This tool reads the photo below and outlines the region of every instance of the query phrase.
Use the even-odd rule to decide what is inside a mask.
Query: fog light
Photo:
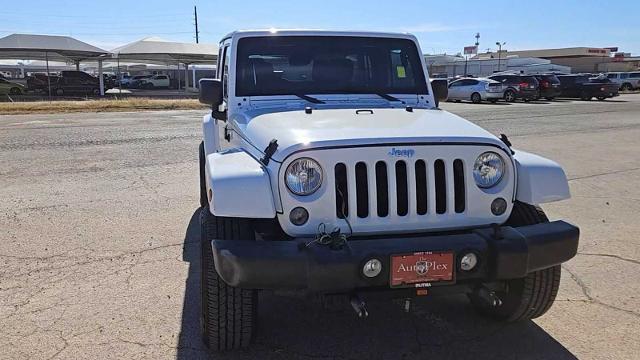
[[[477,256],[473,253],[468,253],[463,256],[462,257],[460,261],[460,266],[461,270],[465,271],[469,271],[473,269],[477,265],[478,259],[477,261]]]
[[[382,269],[382,264],[380,260],[376,259],[369,259],[365,264],[363,268],[363,273],[366,277],[371,278],[375,277],[381,273]]]
[[[300,226],[305,224],[308,220],[309,216],[308,212],[305,208],[301,207],[297,207],[293,209],[292,209],[290,213],[290,219],[291,223],[297,226]]]
[[[505,199],[501,198],[496,198],[491,204],[491,212],[496,216],[498,216],[504,214],[507,208],[507,203]]]

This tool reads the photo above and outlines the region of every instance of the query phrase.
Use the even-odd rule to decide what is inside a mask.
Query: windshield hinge
[[[500,136],[500,140],[508,147],[511,152],[512,155],[516,154],[515,153],[512,148],[512,144],[509,140],[507,136],[505,134],[501,134]]]
[[[260,159],[261,162],[266,166],[267,166],[272,156],[276,151],[278,147],[277,139],[272,139],[264,151],[264,157]]]

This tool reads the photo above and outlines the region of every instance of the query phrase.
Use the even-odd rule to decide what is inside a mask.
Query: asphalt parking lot
[[[69,359],[208,358],[199,338],[199,247],[197,163],[201,111],[170,111],[162,112],[0,116],[0,359]],[[358,320],[347,304],[325,310],[308,300],[284,298],[269,294],[261,294],[258,338],[251,350],[215,357],[222,359],[437,359],[441,358],[508,359],[635,359],[640,352],[640,242],[637,235],[640,231],[640,95],[631,93],[605,102],[558,101],[547,104],[442,104],[445,109],[468,118],[495,133],[506,133],[515,147],[550,157],[565,166],[574,197],[569,201],[544,206],[551,219],[566,219],[582,227],[579,255],[563,267],[561,289],[555,305],[546,315],[532,322],[504,325],[477,317],[464,298],[424,298],[408,315],[398,303],[370,303],[370,319]]]

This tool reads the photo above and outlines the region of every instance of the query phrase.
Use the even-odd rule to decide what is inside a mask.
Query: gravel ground
[[[202,111],[170,111],[162,112],[0,116],[0,350],[0,359],[67,359],[208,358],[199,338],[199,278],[197,156]],[[640,352],[640,261],[639,223],[640,205],[640,96],[634,93],[604,102],[559,101],[550,103],[480,105],[447,103],[442,108],[466,117],[497,134],[506,133],[516,147],[552,158],[566,167],[573,195],[572,200],[544,206],[552,219],[565,219],[581,226],[582,234],[579,255],[563,266],[563,277],[557,303],[545,316],[534,321],[508,325],[493,323],[477,316],[463,298],[425,298],[407,315],[398,303],[370,303],[370,319],[359,322],[347,305],[324,310],[309,301],[262,294],[257,342],[251,350],[215,357],[222,359],[330,359],[334,358],[401,359],[429,358],[572,359],[634,359]]]

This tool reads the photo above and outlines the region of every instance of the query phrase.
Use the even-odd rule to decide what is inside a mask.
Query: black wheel
[[[471,302],[480,313],[501,321],[511,322],[536,318],[544,314],[553,304],[559,288],[561,272],[561,267],[558,265],[553,267],[537,271],[529,274],[524,278],[507,281],[505,291],[497,291],[496,295],[503,301],[501,305],[493,307],[474,295],[470,295]],[[544,212],[538,207],[516,201],[507,225],[514,227],[544,223],[549,221]]]
[[[633,90],[633,86],[629,83],[625,83],[621,86],[621,90],[626,91],[631,91]]]
[[[598,95],[597,100],[602,101],[603,101],[607,98],[604,96],[599,96]]]
[[[476,92],[474,92],[471,96],[471,101],[476,104],[477,104],[481,103],[482,99],[480,94]]]
[[[20,95],[22,92],[20,88],[14,87],[10,89],[9,92],[10,95]]]
[[[96,96],[100,95],[100,90],[99,88],[95,88],[93,89],[92,90],[92,95]]]
[[[587,92],[583,91],[580,95],[581,100],[585,101],[589,101],[593,98]]]
[[[504,96],[504,100],[507,102],[515,102],[516,98],[516,93],[512,90],[509,89],[505,91]]]
[[[207,347],[213,351],[225,351],[245,348],[251,343],[256,327],[258,298],[257,291],[231,287],[222,280],[215,269],[211,246],[211,240],[215,239],[234,240],[255,240],[255,235],[251,222],[247,219],[217,217],[211,214],[208,207],[203,207],[200,212],[201,232],[201,290],[202,310],[201,325],[203,340]]]
[[[61,96],[65,95],[65,91],[61,88],[59,88],[55,90],[55,94],[59,96]]]
[[[208,206],[208,198],[206,190],[206,181],[205,176],[206,172],[205,171],[206,161],[204,148],[204,144],[205,143],[201,142],[199,148],[199,174],[200,196],[200,206],[204,208],[204,207]]]

